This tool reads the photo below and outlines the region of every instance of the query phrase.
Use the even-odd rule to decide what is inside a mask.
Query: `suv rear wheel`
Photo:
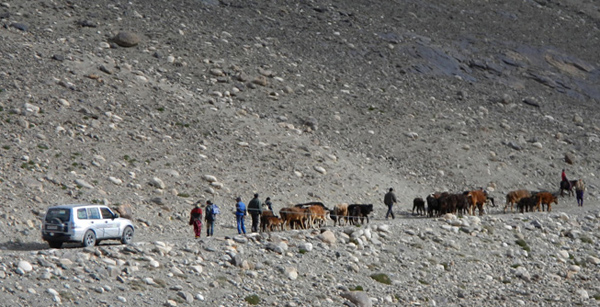
[[[95,234],[92,230],[88,230],[84,235],[82,245],[85,247],[90,247],[95,245],[96,243],[96,236]]]
[[[121,243],[124,244],[128,244],[132,243],[134,234],[134,232],[133,228],[128,226],[124,229],[123,234],[121,239]]]

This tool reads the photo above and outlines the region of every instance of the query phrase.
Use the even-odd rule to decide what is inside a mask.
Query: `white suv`
[[[60,248],[64,242],[80,242],[84,247],[97,245],[102,240],[114,239],[119,240],[124,244],[128,244],[132,242],[134,234],[134,227],[130,219],[121,218],[105,205],[80,204],[54,206],[49,208],[44,218],[42,228],[42,238],[53,248]]]

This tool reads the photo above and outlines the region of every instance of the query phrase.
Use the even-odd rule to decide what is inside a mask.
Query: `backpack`
[[[216,204],[212,204],[212,210],[214,215],[220,214],[220,210],[218,206]]]
[[[212,205],[207,207],[206,210],[206,219],[211,221],[215,221],[216,219],[216,215],[218,212],[218,207],[215,206],[217,205],[212,204]]]

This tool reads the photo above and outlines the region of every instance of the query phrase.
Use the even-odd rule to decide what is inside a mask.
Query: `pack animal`
[[[566,190],[568,192],[568,196],[570,196],[574,195],[573,187],[574,187],[578,180],[572,180],[570,181],[561,181],[560,184],[560,195],[561,197],[565,195],[562,193]]]

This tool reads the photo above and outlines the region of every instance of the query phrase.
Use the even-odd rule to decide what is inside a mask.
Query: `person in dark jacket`
[[[578,206],[583,206],[583,197],[585,189],[585,185],[582,179],[579,179],[575,185],[576,195]]]
[[[203,214],[200,204],[199,200],[195,205],[194,209],[190,212],[190,218],[189,225],[193,225],[194,232],[195,234],[195,238],[200,238],[201,234],[202,218],[202,212]]]
[[[267,197],[265,201],[265,204],[263,204],[267,207],[269,211],[273,211],[272,204],[270,197]]]
[[[248,207],[248,212],[250,213],[252,220],[252,224],[251,231],[254,232],[258,232],[258,231],[260,216],[262,213],[262,207],[261,203],[259,199],[259,194],[254,194],[254,198],[249,202]]]
[[[216,214],[214,209],[216,205],[214,205],[209,199],[206,203],[205,214],[205,220],[207,224],[207,237],[215,235],[214,234],[214,223],[216,219]]]
[[[392,209],[395,202],[396,204],[397,200],[395,195],[393,192],[393,188],[390,188],[388,193],[385,194],[384,199],[384,204],[387,205],[388,209],[388,210],[385,217],[386,217],[387,220],[390,215],[391,215],[392,219],[395,219],[395,217]]]
[[[237,197],[236,200],[236,214],[235,212],[237,224],[238,234],[246,234],[246,231],[244,222],[247,211],[246,209],[246,205],[241,201],[241,197]]]

